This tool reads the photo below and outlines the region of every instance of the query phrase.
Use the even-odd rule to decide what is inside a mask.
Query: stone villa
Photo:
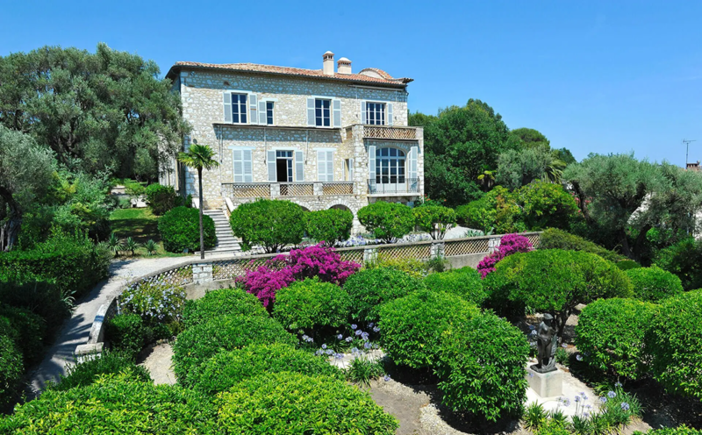
[[[310,210],[345,208],[356,214],[361,207],[378,200],[414,204],[423,195],[423,129],[407,126],[407,86],[413,79],[395,78],[380,69],[366,68],[357,73],[352,72],[351,60],[340,58],[335,66],[333,52],[323,54],[322,70],[270,66],[246,63],[216,64],[177,62],[166,75],[173,81],[173,90],[181,95],[184,119],[192,126],[191,134],[183,140],[185,151],[191,143],[210,145],[216,153],[221,166],[203,173],[204,205],[206,210],[218,209],[227,212],[246,202],[261,198],[288,199]],[[168,168],[162,168],[161,183],[172,185],[183,195],[191,194],[197,199],[196,172],[183,167],[173,159]],[[356,219],[355,230],[360,229]]]

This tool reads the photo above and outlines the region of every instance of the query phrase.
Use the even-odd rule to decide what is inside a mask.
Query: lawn
[[[142,246],[135,251],[135,256],[150,256],[143,246],[150,239],[158,244],[158,250],[150,257],[163,256],[180,256],[185,255],[166,252],[161,241],[157,226],[158,220],[158,216],[154,215],[149,207],[145,208],[136,208],[120,209],[114,210],[110,217],[112,229],[116,236],[123,241],[130,237]],[[128,254],[124,250],[123,255]]]

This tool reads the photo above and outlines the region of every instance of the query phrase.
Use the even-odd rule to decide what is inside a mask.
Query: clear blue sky
[[[393,75],[415,78],[409,87],[411,110],[435,114],[440,107],[465,104],[470,97],[488,102],[501,115],[510,128],[529,127],[542,131],[555,147],[569,147],[579,160],[591,152],[603,153],[636,151],[636,156],[683,165],[685,153],[681,138],[699,140],[691,145],[690,160],[702,160],[702,1],[459,1],[453,2],[373,1],[367,2],[187,1],[4,1],[0,1],[0,56],[46,45],[74,46],[94,51],[98,42],[106,42],[111,48],[132,52],[158,62],[164,75],[175,61],[184,60],[217,63],[248,62],[321,69],[321,54],[327,50],[352,59],[355,72],[365,67],[379,67]]]

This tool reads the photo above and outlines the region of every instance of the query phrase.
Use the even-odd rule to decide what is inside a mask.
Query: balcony
[[[418,134],[422,127],[397,127],[389,126],[367,125],[362,125],[358,124],[346,128],[346,140],[350,140],[354,134],[354,129],[357,129],[355,134],[360,135],[364,139],[386,140],[403,141],[416,141],[420,139],[421,133]]]
[[[420,178],[392,177],[380,177],[380,179],[368,179],[368,190],[370,196],[412,196],[420,194]]]
[[[233,199],[240,198],[275,198],[298,197],[307,197],[341,195],[353,195],[353,182],[304,182],[270,183],[265,182],[263,183],[222,183],[222,196]]]

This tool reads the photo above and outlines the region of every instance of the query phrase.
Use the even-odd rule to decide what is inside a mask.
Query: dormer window
[[[386,125],[386,104],[382,103],[366,102],[366,123],[370,125]]]

